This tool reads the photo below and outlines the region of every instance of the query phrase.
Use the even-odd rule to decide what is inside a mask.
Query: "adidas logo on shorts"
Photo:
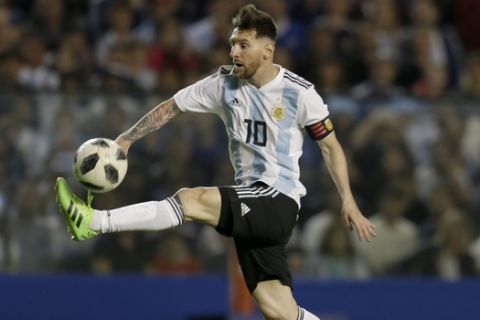
[[[247,214],[247,213],[251,211],[251,208],[246,205],[246,204],[242,202],[241,205],[241,215],[243,216]]]

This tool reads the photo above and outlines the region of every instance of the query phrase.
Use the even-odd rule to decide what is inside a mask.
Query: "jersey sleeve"
[[[179,109],[184,112],[188,111],[192,112],[213,113],[217,113],[221,107],[221,78],[219,72],[217,72],[177,92],[174,96],[175,102]]]
[[[306,91],[302,100],[299,106],[298,117],[297,119],[299,126],[303,128],[316,123],[323,120],[329,116],[328,106],[325,104],[323,100],[313,87]]]
[[[306,129],[311,138],[315,140],[321,140],[333,132],[333,125],[329,117],[329,113],[327,105],[323,101],[323,100],[313,87],[307,90],[299,106],[298,121],[299,126]]]

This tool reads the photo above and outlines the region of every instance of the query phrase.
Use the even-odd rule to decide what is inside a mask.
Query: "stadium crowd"
[[[315,143],[305,139],[301,178],[309,193],[303,200],[299,222],[288,249],[290,265],[295,274],[325,278],[361,278],[395,276],[430,276],[453,279],[480,275],[480,29],[480,2],[473,0],[257,0],[258,7],[271,13],[279,24],[276,61],[312,82],[329,106],[337,134],[347,154],[353,191],[363,212],[373,220],[378,236],[369,244],[359,243],[342,225],[338,198]],[[56,176],[66,176],[84,197],[85,191],[72,180],[71,167],[74,150],[86,139],[100,136],[114,138],[158,102],[230,61],[228,41],[233,14],[246,0],[192,0],[34,0],[4,1],[0,1],[0,206],[0,272],[17,273],[80,272],[108,273],[119,272],[154,274],[224,272],[231,243],[211,229],[192,223],[171,231],[155,233],[140,232],[105,235],[82,243],[71,242],[56,204],[53,188]],[[187,186],[233,184],[233,174],[227,154],[226,139],[220,120],[208,115],[186,114],[137,143],[130,151],[128,176],[116,191],[95,196],[94,204],[102,209],[165,197]]]

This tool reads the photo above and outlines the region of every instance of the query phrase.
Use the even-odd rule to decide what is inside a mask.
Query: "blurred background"
[[[288,248],[290,266],[296,278],[366,280],[421,277],[450,280],[477,277],[480,273],[480,36],[480,1],[470,0],[264,0],[255,3],[274,17],[279,27],[275,61],[312,82],[329,107],[337,135],[347,154],[352,188],[362,211],[376,224],[377,238],[370,244],[361,244],[341,226],[339,200],[316,144],[307,139],[303,150],[301,179],[309,193],[303,198],[299,222]],[[4,275],[39,274],[94,274],[187,275],[226,274],[230,243],[212,229],[189,223],[175,230],[155,233],[140,232],[105,235],[83,243],[72,242],[56,205],[53,189],[56,176],[69,178],[78,194],[85,196],[84,190],[72,179],[71,166],[74,151],[84,140],[100,136],[114,138],[150,109],[180,89],[230,63],[228,39],[231,32],[231,16],[248,1],[238,0],[67,0],[1,0],[0,13],[0,273]],[[104,209],[167,197],[182,187],[233,184],[233,173],[228,157],[223,124],[212,115],[185,114],[134,145],[129,154],[129,170],[123,184],[113,192],[96,196],[94,206]]]

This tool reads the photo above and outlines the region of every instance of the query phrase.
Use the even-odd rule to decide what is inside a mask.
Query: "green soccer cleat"
[[[82,241],[95,236],[99,233],[89,228],[94,214],[94,210],[90,205],[90,198],[88,202],[88,206],[85,202],[74,195],[65,179],[61,177],[57,177],[55,188],[56,190],[56,198],[60,208],[64,215],[67,221],[70,233],[72,234],[72,239],[78,241]]]

